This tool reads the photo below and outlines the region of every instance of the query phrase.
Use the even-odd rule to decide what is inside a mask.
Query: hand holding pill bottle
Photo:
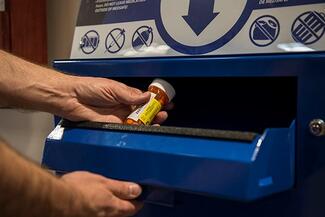
[[[149,102],[142,106],[141,106],[129,115],[125,122],[125,124],[134,125],[150,125],[155,117],[161,110],[166,105],[171,102],[171,101],[174,97],[176,93],[175,90],[171,84],[164,80],[160,79],[155,79],[149,86],[148,90],[151,94],[151,98],[150,98]]]

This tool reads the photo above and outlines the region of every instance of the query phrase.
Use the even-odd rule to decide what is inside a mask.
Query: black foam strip
[[[71,128],[77,128],[96,129],[116,131],[125,131],[133,133],[161,134],[167,135],[184,136],[197,137],[213,139],[230,140],[242,141],[247,142],[252,142],[258,134],[252,132],[230,131],[209,129],[193,128],[173,127],[159,126],[161,127],[155,126],[140,126],[134,125],[114,124],[110,123],[88,122],[74,122],[63,120],[62,123],[62,127]]]

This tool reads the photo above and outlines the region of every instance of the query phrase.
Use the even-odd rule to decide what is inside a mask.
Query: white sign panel
[[[81,5],[70,58],[84,59],[101,58],[120,58],[162,56],[217,55],[264,53],[302,52],[325,51],[325,0],[225,0],[96,0],[92,1],[84,0]]]

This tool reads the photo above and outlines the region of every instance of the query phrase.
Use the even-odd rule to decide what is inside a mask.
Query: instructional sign
[[[325,0],[184,0],[82,0],[71,52],[71,58],[121,58],[159,56],[217,55],[264,53],[301,52],[325,51]]]

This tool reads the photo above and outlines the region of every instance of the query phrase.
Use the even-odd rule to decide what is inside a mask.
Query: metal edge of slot
[[[62,127],[69,128],[95,129],[99,130],[124,131],[135,133],[159,134],[190,137],[196,137],[210,139],[235,140],[234,141],[252,142],[258,134],[253,132],[230,131],[222,130],[209,129],[195,128],[171,127],[163,126],[158,127],[154,126],[141,126],[118,124],[111,123],[89,122],[73,122],[66,120],[62,120]]]

